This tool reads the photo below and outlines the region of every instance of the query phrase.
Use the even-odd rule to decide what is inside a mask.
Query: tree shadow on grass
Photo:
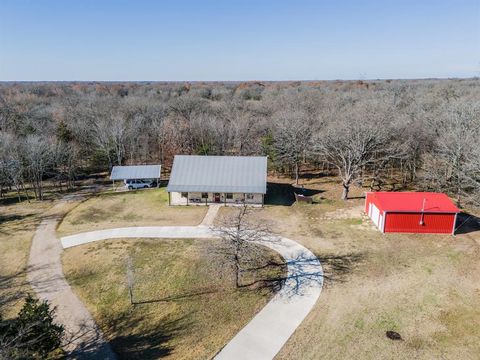
[[[188,325],[187,316],[174,319],[166,319],[158,326],[153,327],[149,329],[145,329],[140,333],[114,336],[110,341],[111,346],[118,355],[120,359],[156,359],[164,357],[171,354],[174,349],[169,343],[171,339],[180,334]],[[132,328],[139,322],[144,321],[143,317],[134,317],[136,318],[116,319],[116,327],[121,326],[125,329]]]
[[[162,298],[154,299],[148,299],[134,300],[132,305],[142,305],[154,303],[165,302],[179,301],[184,300],[188,300],[192,298],[204,295],[207,295],[219,292],[223,290],[217,289],[199,289],[199,290],[187,293],[171,295]]]
[[[32,213],[26,214],[12,214],[0,215],[0,234],[8,235],[17,230],[23,230],[31,225],[33,226],[34,224],[36,214]],[[7,232],[6,227],[10,225],[11,222],[15,226],[10,226]],[[17,223],[21,221],[23,223]]]
[[[30,200],[30,198],[28,198],[24,195],[21,195],[19,200],[17,194],[14,195],[8,196],[1,198],[0,199],[0,205],[10,205],[15,204],[26,201]]]
[[[355,268],[366,259],[366,254],[362,253],[348,253],[339,255],[333,254],[320,255],[319,258],[323,268],[324,274],[325,285],[331,285],[337,282],[346,282],[346,276],[354,271]]]
[[[156,359],[164,357],[171,354],[174,349],[169,343],[174,337],[179,335],[189,324],[187,320],[188,316],[185,316],[174,319],[165,319],[158,325],[153,325],[149,327],[138,329],[138,323],[148,323],[146,316],[135,313],[135,309],[118,314],[113,318],[108,319],[107,323],[103,328],[103,332],[109,339],[108,343],[102,341],[99,332],[87,326],[83,326],[78,334],[70,334],[71,341],[75,341],[74,339],[89,333],[89,340],[78,344],[71,355],[74,358],[78,358],[90,360],[107,358],[109,344],[119,359]]]
[[[0,275],[0,290],[2,294],[0,298],[0,313],[3,312],[6,308],[13,307],[27,295],[28,283],[26,279],[26,270],[21,270],[14,273],[6,275]]]

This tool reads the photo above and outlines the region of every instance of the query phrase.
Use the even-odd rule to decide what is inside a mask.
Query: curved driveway
[[[90,359],[94,360],[117,359],[115,354],[106,340],[87,309],[70,287],[64,276],[61,261],[62,246],[56,235],[56,228],[59,217],[51,217],[42,221],[38,227],[33,238],[29,256],[27,278],[33,289],[41,299],[46,300],[56,308],[55,317],[65,327],[67,340],[63,347],[68,353],[70,358],[86,360]]]
[[[273,236],[258,243],[277,251],[286,261],[288,268],[287,280],[282,288],[272,299],[217,355],[215,359],[227,359],[232,360],[241,359],[270,360],[276,355],[313,307],[319,296],[323,285],[323,273],[321,265],[317,257],[310,251],[295,241],[282,237]],[[94,231],[64,237],[60,240],[63,248],[67,248],[97,241],[116,238],[169,238],[173,239],[188,238],[211,238],[218,237],[215,231],[205,225],[194,226],[131,227]]]

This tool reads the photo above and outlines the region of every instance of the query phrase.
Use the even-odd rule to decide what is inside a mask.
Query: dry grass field
[[[129,226],[155,226],[178,225],[198,225],[202,220],[207,210],[204,206],[192,206],[188,207],[182,206],[172,207],[168,206],[168,196],[164,188],[114,193],[104,193],[86,200],[65,217],[58,228],[58,232],[60,236],[101,229]]]
[[[272,231],[300,242],[319,256],[325,271],[325,287],[316,306],[275,358],[281,359],[479,359],[480,350],[480,231],[465,233],[453,237],[441,235],[381,234],[362,213],[363,189],[352,187],[348,202],[340,201],[341,187],[335,178],[323,177],[301,181],[314,194],[314,204],[282,204],[289,180],[269,187],[270,196],[264,208],[251,210],[250,221],[267,224]],[[231,270],[224,266],[220,255],[209,250],[215,247],[215,240],[193,240],[121,239],[67,249],[63,257],[65,274],[77,293],[86,304],[122,358],[210,358],[261,308],[273,294],[268,290],[233,290]],[[69,211],[58,228],[59,236],[85,231],[123,226],[154,225],[197,225],[207,210],[203,207],[169,207],[165,189],[155,190],[96,195],[81,203],[69,203],[55,209],[60,213]],[[28,290],[24,272],[32,236],[42,217],[54,215],[51,210],[56,201],[4,203],[0,207],[0,277],[0,297],[3,301],[11,295]],[[130,306],[126,283],[126,257],[133,258],[136,280],[134,300],[143,304]],[[403,341],[392,341],[384,335],[390,329],[401,334]],[[13,315],[21,304],[13,298],[5,315]],[[233,208],[221,208],[219,217],[225,216]],[[278,257],[266,250],[265,257]]]
[[[234,288],[234,270],[225,265],[225,255],[209,250],[220,247],[220,240],[150,239],[119,239],[67,249],[63,256],[64,272],[75,291],[85,303],[121,358],[130,359],[154,359],[162,357],[169,359],[211,359],[268,301],[273,294],[269,288],[245,289],[238,290]],[[132,306],[129,301],[126,266],[128,256],[132,259],[135,282],[133,298],[137,304]],[[265,248],[262,261],[280,261],[279,255]],[[259,277],[277,276],[286,269],[282,268],[275,272],[257,273]]]
[[[271,230],[301,242],[319,256],[325,271],[325,287],[314,309],[277,356],[278,359],[479,359],[480,350],[480,236],[480,231],[455,236],[396,234],[383,235],[372,226],[369,220],[362,216],[363,199],[353,199],[346,202],[339,200],[341,188],[333,179],[325,178],[306,181],[304,187],[321,190],[316,196],[319,203],[311,205],[297,204],[290,206],[269,206],[251,212],[251,220],[267,223]],[[389,330],[397,331],[403,336],[403,341],[392,341],[384,334]],[[351,193],[352,198],[361,195],[363,190],[356,188]],[[232,209],[223,209],[220,215],[224,214]]]
[[[36,227],[41,221],[42,214],[52,206],[51,202],[43,202],[17,203],[13,198],[11,202],[4,202],[0,207],[0,305],[0,309],[6,317],[12,316],[16,314],[22,304],[20,300],[26,292],[30,290],[26,280],[25,273],[31,241]]]

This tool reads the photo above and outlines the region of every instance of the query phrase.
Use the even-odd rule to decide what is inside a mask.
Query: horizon
[[[364,82],[387,81],[450,81],[455,80],[459,81],[474,80],[480,80],[480,76],[472,76],[470,77],[448,77],[442,78],[438,77],[422,78],[375,78],[367,79],[363,78],[353,79],[322,79],[310,80],[306,79],[278,80],[246,79],[248,80],[0,80],[0,84],[23,83],[27,84],[30,83],[113,83],[164,83],[168,84],[183,83],[190,83],[194,84],[198,83],[209,84],[218,83],[222,84],[235,83],[293,83],[297,82],[304,83],[327,82]]]
[[[354,81],[474,78],[480,76],[480,2],[476,0],[446,1],[391,1],[367,0],[361,3],[349,0],[336,3],[305,0],[295,2],[266,0],[258,2],[252,0],[225,2],[210,0],[199,3],[191,0],[155,2],[150,0],[132,1],[125,0],[96,2],[92,0],[63,2],[56,0],[4,0],[0,6],[0,82],[153,82],[338,81]]]

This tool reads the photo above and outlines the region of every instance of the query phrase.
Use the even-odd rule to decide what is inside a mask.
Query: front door
[[[214,201],[215,203],[219,203],[220,201],[220,193],[214,193]]]

